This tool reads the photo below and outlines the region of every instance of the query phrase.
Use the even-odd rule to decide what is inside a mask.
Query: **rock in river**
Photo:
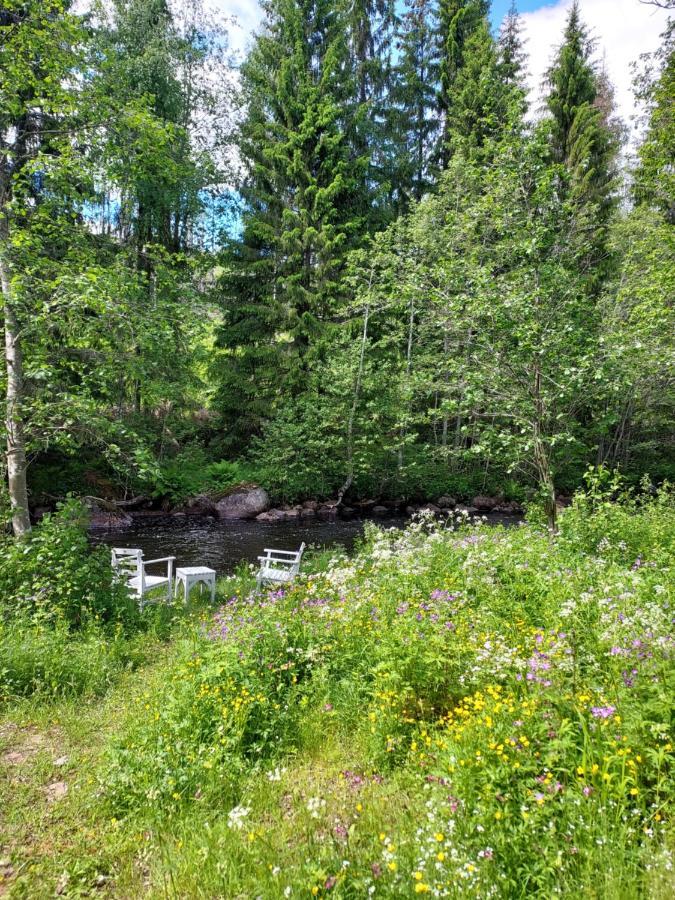
[[[269,498],[267,492],[262,488],[256,485],[243,485],[235,489],[217,501],[215,506],[218,516],[222,519],[253,519],[269,508]]]

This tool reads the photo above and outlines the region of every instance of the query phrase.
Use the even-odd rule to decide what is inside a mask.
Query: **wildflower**
[[[243,828],[243,821],[250,813],[250,807],[240,806],[235,806],[228,814],[228,822],[227,820],[228,827],[235,829],[239,829]]]
[[[591,708],[591,712],[594,717],[600,719],[606,719],[614,715],[617,709],[613,706],[609,706],[599,707],[595,706]]]

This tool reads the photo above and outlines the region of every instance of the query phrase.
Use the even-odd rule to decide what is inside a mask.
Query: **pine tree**
[[[565,181],[561,188],[577,211],[580,267],[585,268],[590,287],[595,290],[604,275],[607,261],[607,227],[616,203],[615,192],[617,141],[607,108],[608,92],[601,93],[601,80],[592,58],[594,46],[580,17],[579,6],[575,1],[569,13],[563,39],[555,60],[547,75],[549,90],[546,102],[551,115],[551,131],[550,148],[553,161],[561,166],[565,174]]]
[[[490,6],[489,0],[440,0],[439,7],[440,80],[439,105],[444,118],[444,127],[440,145],[438,149],[438,157],[441,168],[446,165],[450,154],[450,133],[451,125],[449,113],[453,100],[455,82],[464,63],[466,45],[474,31],[486,21]]]
[[[238,386],[230,380],[230,409],[260,384],[257,396],[270,414],[279,390],[292,393],[300,389],[310,354],[320,343],[324,319],[340,292],[340,277],[345,255],[363,233],[368,213],[367,201],[362,192],[368,160],[356,154],[354,88],[344,14],[329,0],[270,0],[265,4],[266,22],[242,69],[242,87],[248,110],[240,129],[239,146],[246,174],[241,189],[244,205],[242,242],[232,262],[237,274],[230,284],[248,282],[246,312],[241,312],[236,289],[225,296],[225,323],[219,335],[220,346],[236,359],[239,370],[246,374]]]

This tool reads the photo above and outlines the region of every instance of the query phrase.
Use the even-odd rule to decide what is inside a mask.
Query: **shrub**
[[[60,505],[55,514],[49,515],[23,540],[6,539],[0,545],[0,607],[6,617],[30,615],[39,621],[65,624],[69,627],[79,627],[90,620],[105,623],[122,623],[127,627],[135,627],[139,621],[138,607],[124,586],[114,580],[108,551],[103,548],[93,548],[88,544],[85,512],[78,502],[71,500]]]

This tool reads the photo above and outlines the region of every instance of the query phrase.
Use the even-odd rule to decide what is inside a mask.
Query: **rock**
[[[215,509],[220,519],[252,519],[267,510],[269,506],[269,496],[264,489],[256,485],[244,485],[235,489],[216,502]]]
[[[454,508],[457,504],[456,500],[453,496],[449,495],[443,495],[436,500],[436,505],[442,509],[450,509]]]
[[[455,512],[461,515],[467,515],[470,513],[470,509],[476,509],[473,507],[469,507],[463,504],[458,504],[455,509]]]
[[[316,517],[316,509],[312,507],[303,507],[300,513],[302,519],[311,519]]]
[[[283,510],[287,519],[296,519],[300,518],[301,514],[301,508],[291,508]]]
[[[201,494],[188,499],[181,509],[186,515],[216,515],[216,504],[212,498],[205,494]]]
[[[383,517],[388,515],[390,511],[386,506],[382,505],[376,505],[372,507],[371,512],[373,516],[378,517]]]
[[[302,505],[305,510],[310,510],[316,512],[319,506],[318,501],[314,500],[305,500]]]
[[[103,510],[98,507],[92,507],[90,511],[89,528],[93,530],[119,528],[125,528],[133,525],[133,520],[131,516],[123,512],[119,511],[112,512]]]
[[[350,519],[354,517],[355,513],[354,507],[346,506],[341,506],[339,511],[342,518],[345,519]]]
[[[420,512],[428,512],[434,514],[432,515],[437,515],[441,513],[441,509],[436,505],[432,503],[427,503],[420,508]]]
[[[412,516],[418,511],[418,507],[413,505],[409,505],[405,507],[405,512],[406,516]]]
[[[45,791],[48,802],[52,802],[64,798],[68,791],[68,784],[63,781],[58,781],[50,784],[45,788]]]
[[[54,767],[62,767],[67,765],[69,761],[69,756],[61,756],[54,760]]]
[[[323,504],[317,509],[317,514],[320,519],[327,521],[335,521],[337,517],[337,508],[335,504]]]
[[[260,513],[255,517],[256,521],[263,522],[274,523],[284,521],[288,518],[287,511],[280,509],[273,509]]]
[[[502,503],[501,503],[492,510],[495,513],[507,515],[523,515],[523,508],[515,501],[507,501]]]
[[[497,506],[499,505],[503,498],[478,495],[472,499],[471,505],[481,512],[485,512],[493,510]]]

